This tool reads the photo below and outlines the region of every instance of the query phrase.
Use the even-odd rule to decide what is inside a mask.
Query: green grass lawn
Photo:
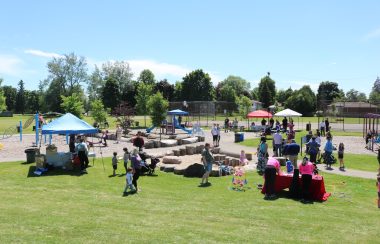
[[[101,162],[97,160],[94,167],[89,168],[89,174],[82,176],[72,175],[62,172],[40,177],[28,177],[31,165],[24,165],[17,162],[0,164],[1,185],[0,190],[0,243],[26,242],[53,243],[97,243],[101,242],[114,243],[139,242],[152,243],[203,243],[207,242],[242,243],[281,242],[347,242],[376,243],[380,237],[378,225],[380,213],[376,205],[376,192],[375,181],[328,174],[324,174],[326,189],[333,194],[326,203],[305,204],[286,198],[280,198],[274,201],[265,201],[262,194],[254,187],[258,183],[262,183],[262,178],[253,172],[248,174],[248,184],[253,188],[245,192],[235,192],[228,189],[232,177],[211,178],[212,186],[207,188],[196,187],[201,180],[159,172],[157,177],[143,177],[138,181],[143,191],[138,194],[122,197],[122,192],[124,185],[124,177],[109,177],[112,171],[110,159],[106,158],[106,171],[104,173]]]
[[[359,170],[377,172],[379,167],[379,166],[376,155],[356,154],[350,154],[346,153],[348,154],[344,154],[344,163],[346,168],[351,169],[355,169]],[[337,153],[334,153],[334,155],[337,159]]]

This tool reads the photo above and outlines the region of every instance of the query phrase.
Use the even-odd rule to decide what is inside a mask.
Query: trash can
[[[306,124],[306,131],[311,131],[311,123],[307,123],[309,124]]]
[[[32,163],[36,161],[35,157],[37,152],[38,152],[38,148],[29,148],[25,150],[26,155],[27,159],[27,163]]]
[[[239,142],[244,141],[244,133],[235,133],[235,143]]]

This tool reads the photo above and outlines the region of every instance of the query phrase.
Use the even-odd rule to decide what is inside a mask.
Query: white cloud
[[[27,49],[29,50],[25,50],[24,53],[29,54],[40,57],[49,58],[57,58],[62,57],[64,56],[56,53],[48,52],[47,52],[39,50],[31,49]]]
[[[178,77],[182,77],[184,76],[191,71],[190,69],[183,67],[179,65],[165,63],[161,63],[151,60],[127,60],[132,70],[135,74],[139,74],[142,70],[147,69],[151,70],[156,76],[163,77],[167,75]]]
[[[0,55],[0,74],[11,75],[16,75],[20,72],[21,66],[23,62],[20,58],[10,55]]]
[[[376,28],[378,29],[373,30],[363,37],[363,40],[368,40],[378,38],[380,37],[380,28]]]
[[[289,83],[294,91],[294,89],[299,89],[304,86],[307,85],[309,85],[311,89],[315,92],[317,92],[319,85],[319,83],[314,83],[302,81],[291,81],[293,82],[289,82]]]

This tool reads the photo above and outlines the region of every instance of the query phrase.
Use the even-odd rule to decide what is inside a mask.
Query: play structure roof
[[[98,129],[95,128],[86,122],[82,120],[70,113],[67,113],[59,118],[47,124],[42,126],[42,134],[93,134],[98,132]]]
[[[299,117],[303,115],[299,113],[290,109],[286,109],[284,110],[283,110],[279,112],[278,112],[274,115],[276,116],[291,117]]]
[[[169,111],[166,113],[169,115],[188,115],[188,112],[180,110],[181,109],[177,109]]]
[[[367,115],[366,113],[364,117],[367,118],[380,118],[380,114],[371,113],[367,113]]]
[[[253,111],[247,114],[247,118],[271,118],[272,116],[272,114],[266,111],[262,110],[255,110],[257,111]]]

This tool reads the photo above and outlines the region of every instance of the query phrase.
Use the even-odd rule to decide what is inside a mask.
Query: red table
[[[310,191],[311,197],[313,200],[320,201],[326,201],[331,194],[332,193],[326,193],[325,189],[324,180],[322,176],[320,175],[313,175],[312,182],[310,187]],[[293,177],[292,175],[276,175],[275,188],[275,192],[279,192],[285,189],[290,187]],[[301,176],[299,179],[300,187],[302,187],[302,181]],[[265,183],[264,186],[261,192],[265,194]]]

